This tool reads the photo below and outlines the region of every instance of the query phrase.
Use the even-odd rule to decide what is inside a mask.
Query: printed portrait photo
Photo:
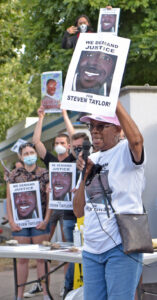
[[[115,14],[102,14],[101,17],[101,32],[115,32],[116,21],[117,15]]]
[[[15,208],[15,218],[16,220],[35,219],[39,217],[39,214],[37,204],[37,198],[36,191],[25,191],[23,192],[19,192],[13,193],[14,204]]]
[[[52,172],[51,174],[52,186],[53,200],[70,201],[71,201],[71,197],[72,181],[72,172]]]
[[[105,53],[101,51],[82,51],[81,54],[75,73],[72,90],[75,91],[87,93],[90,93],[103,96],[109,96],[110,91],[112,82],[112,80],[115,68],[117,59],[117,56]]]
[[[49,109],[58,109],[60,108],[60,104],[58,100],[55,99],[55,94],[57,87],[57,81],[53,79],[48,79],[46,83],[46,94],[42,99],[42,104],[46,110]]]
[[[45,112],[49,112],[51,113],[60,111],[60,104],[62,97],[62,71],[51,71],[49,72],[45,72],[41,74],[41,103],[44,107]]]
[[[108,179],[108,175],[109,171],[107,170],[105,170],[101,175],[97,175],[92,179],[92,183],[89,184],[86,188],[87,197],[88,197],[87,203],[89,203],[93,202],[93,203],[98,204],[105,204],[104,199],[106,199],[107,203],[112,201],[111,197],[112,191],[109,185]],[[100,180],[100,176],[101,178],[101,183]],[[94,199],[94,203],[93,200],[93,198]]]

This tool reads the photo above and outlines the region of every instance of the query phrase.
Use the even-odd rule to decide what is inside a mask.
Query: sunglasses
[[[116,125],[112,124],[108,124],[110,123],[106,124],[99,124],[95,125],[91,123],[86,125],[88,126],[88,127],[91,132],[95,127],[97,131],[102,131],[105,129],[103,128],[108,128]]]

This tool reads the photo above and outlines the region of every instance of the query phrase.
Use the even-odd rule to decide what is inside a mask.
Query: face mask
[[[81,33],[83,33],[87,32],[88,26],[85,24],[81,24],[78,28]]]
[[[67,151],[65,147],[59,144],[60,145],[55,146],[55,148],[54,149],[57,154],[63,154]]]
[[[35,155],[31,155],[24,157],[24,164],[31,166],[32,165],[36,163],[37,159],[37,155],[33,154]]]
[[[83,147],[77,147],[73,149],[75,153],[76,157],[77,159],[79,154],[82,150],[83,148]]]

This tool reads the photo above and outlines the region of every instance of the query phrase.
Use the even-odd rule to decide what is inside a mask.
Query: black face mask
[[[74,150],[76,157],[77,159],[79,154],[83,149],[83,147],[76,147],[72,150]]]

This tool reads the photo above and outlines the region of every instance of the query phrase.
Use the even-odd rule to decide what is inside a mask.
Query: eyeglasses
[[[91,124],[87,124],[88,127],[91,132],[95,127],[97,129],[95,130],[102,131],[104,130],[104,128],[108,128],[112,126],[116,126],[113,124],[99,124],[95,125],[90,123]]]
[[[23,152],[21,151],[28,146],[31,147],[35,149],[35,145],[30,142],[26,142],[28,143],[21,144],[19,148],[19,152]]]

